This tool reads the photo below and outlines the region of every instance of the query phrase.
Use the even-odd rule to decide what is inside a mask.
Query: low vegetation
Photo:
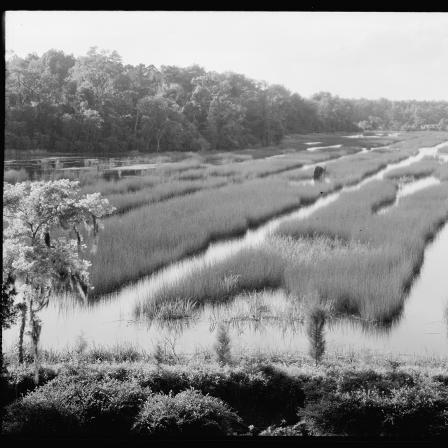
[[[391,179],[397,180],[401,179],[410,180],[416,180],[422,178],[427,177],[433,174],[441,165],[439,161],[431,157],[429,157],[417,162],[412,164],[406,167],[396,169],[391,171],[386,174],[386,178]]]
[[[146,314],[155,306],[166,303],[172,303],[179,299],[191,299],[198,305],[208,303],[218,304],[229,300],[240,292],[258,290],[265,288],[278,288],[281,284],[284,264],[281,258],[265,248],[249,248],[241,250],[234,256],[221,262],[205,265],[193,273],[173,283],[161,287],[154,297],[144,298],[138,310]]]
[[[331,305],[331,313],[360,317],[367,322],[380,322],[384,325],[390,325],[401,313],[404,298],[413,278],[420,268],[426,243],[448,217],[448,205],[446,201],[448,186],[445,182],[421,191],[403,199],[385,215],[374,214],[380,207],[395,201],[397,186],[394,181],[384,180],[371,182],[361,189],[351,192],[342,193],[339,199],[302,221],[293,220],[282,223],[277,232],[260,247],[243,249],[226,259],[200,268],[173,283],[166,284],[153,295],[143,300],[137,312],[142,312],[160,304],[174,303],[179,300],[189,300],[201,305],[207,303],[215,304],[232,299],[238,294],[266,288],[284,288],[288,294],[301,300],[309,296],[310,291],[316,291],[318,300]]]
[[[416,153],[424,140],[422,136],[412,136],[405,148],[399,151],[376,150],[374,154],[356,154],[344,160],[334,162],[328,169],[329,182],[298,186],[289,185],[285,180],[273,178],[249,180],[240,184],[233,183],[219,188],[207,189],[163,202],[141,207],[126,214],[109,218],[98,243],[98,251],[92,258],[93,265],[92,280],[98,294],[109,292],[126,283],[137,279],[171,262],[204,249],[211,242],[217,239],[239,235],[251,227],[259,224],[279,214],[287,212],[301,205],[311,203],[323,195],[347,185],[355,184],[364,178],[379,171],[389,163],[396,162]],[[440,138],[433,136],[427,144],[440,142]]]
[[[89,435],[174,437],[216,437],[233,434],[248,435],[293,435],[297,436],[344,435],[363,437],[387,436],[413,438],[447,436],[448,381],[446,360],[373,358],[369,356],[330,357],[317,367],[311,359],[300,357],[263,357],[246,355],[231,366],[200,357],[183,359],[174,363],[166,359],[160,364],[137,361],[117,363],[104,362],[88,364],[89,357],[73,359],[69,363],[46,365],[41,368],[53,372],[50,376],[41,375],[41,384],[36,387],[31,381],[28,389],[22,386],[30,372],[23,368],[20,377],[16,373],[20,367],[11,364],[7,388],[22,391],[19,395],[11,395],[6,410],[3,432],[8,435],[71,436]]]
[[[411,283],[423,260],[423,253],[427,240],[433,237],[438,229],[448,218],[448,204],[446,200],[448,192],[448,184],[444,183],[425,189],[403,199],[385,215],[372,214],[379,204],[390,201],[393,197],[393,186],[388,182],[375,182],[358,191],[342,194],[338,201],[319,211],[309,218],[299,222],[288,221],[279,227],[278,234],[292,238],[314,238],[318,236],[341,239],[353,243],[358,242],[369,246],[369,251],[353,253],[330,253],[317,264],[299,260],[286,268],[284,276],[285,286],[288,292],[299,297],[304,296],[310,288],[318,290],[320,298],[333,303],[336,312],[357,315],[369,321],[391,322],[401,311],[404,298]]]
[[[270,218],[316,200],[321,194],[320,186],[310,186],[299,189],[288,186],[285,182],[278,180],[256,180],[242,184],[226,186],[218,189],[200,191],[194,194],[137,209],[122,216],[116,216],[108,219],[98,242],[98,251],[93,258],[92,281],[96,288],[97,293],[112,291],[125,283],[136,279],[176,260],[205,248],[209,243],[217,239],[243,234],[248,228],[258,225]]]

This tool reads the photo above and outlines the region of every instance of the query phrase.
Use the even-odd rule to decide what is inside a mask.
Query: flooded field
[[[307,305],[282,289],[268,289],[238,293],[226,302],[196,306],[194,297],[179,303],[179,310],[172,306],[165,312],[162,305],[151,316],[137,313],[139,305],[152,300],[160,290],[194,274],[199,270],[230,258],[242,250],[261,247],[283,222],[303,220],[337,201],[342,194],[359,191],[375,181],[383,181],[387,173],[416,163],[427,157],[439,157],[439,150],[448,144],[442,144],[420,148],[416,155],[410,155],[396,162],[390,163],[357,181],[324,194],[313,203],[296,207],[292,212],[285,213],[247,231],[244,236],[216,241],[201,253],[170,264],[159,271],[113,293],[98,297],[85,303],[74,297],[53,297],[49,306],[40,313],[43,324],[40,342],[43,348],[59,349],[72,347],[82,337],[91,345],[109,345],[123,344],[150,351],[158,345],[175,354],[211,350],[215,342],[217,329],[223,325],[227,328],[233,350],[283,353],[306,352],[310,346],[306,332]],[[349,315],[343,316],[330,314],[325,324],[326,350],[333,352],[369,350],[383,353],[445,355],[448,349],[448,277],[445,272],[448,264],[448,228],[446,224],[426,247],[421,271],[409,290],[402,310],[392,323],[385,324],[365,320]],[[440,184],[440,179],[431,176],[398,184],[395,200],[376,212],[385,215],[393,208],[400,206],[402,199]],[[136,165],[137,160],[120,160],[110,170],[119,170],[122,165],[134,170],[154,168],[150,163]],[[4,336],[4,345],[12,347],[17,337],[17,328],[11,328]],[[302,168],[304,172],[317,165],[331,167],[335,161],[325,161],[320,163],[310,163]],[[298,181],[297,185],[324,185],[330,182],[326,179],[320,183],[312,180]],[[341,144],[325,146],[319,149],[340,148]],[[362,149],[356,153],[367,157],[369,150]],[[339,157],[350,161],[352,154]],[[306,146],[322,142],[305,142]],[[80,163],[68,160],[60,163]],[[267,157],[284,158],[279,155]]]

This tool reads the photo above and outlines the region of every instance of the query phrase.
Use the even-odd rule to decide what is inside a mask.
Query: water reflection
[[[95,174],[107,180],[117,180],[124,176],[136,176],[144,174],[144,172],[170,164],[165,162],[159,161],[154,162],[154,157],[149,158],[152,163],[148,163],[148,156],[142,155],[138,156],[118,155],[113,157],[66,156],[61,156],[45,157],[37,159],[17,160],[5,160],[5,171],[12,170],[24,170],[29,180],[40,180],[45,179],[49,180],[58,175],[71,174],[79,178],[82,173],[88,173]]]

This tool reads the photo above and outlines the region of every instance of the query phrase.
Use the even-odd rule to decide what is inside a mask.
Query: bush
[[[23,366],[15,366],[14,368],[10,368],[6,376],[2,377],[0,396],[0,400],[2,404],[7,404],[33,390],[37,387],[34,381],[34,372],[31,367]],[[57,376],[57,372],[52,368],[41,366],[39,370],[39,387],[55,378]]]
[[[142,386],[148,387],[154,392],[177,393],[189,388],[193,388],[221,399],[237,410],[239,414],[245,421],[258,427],[265,427],[270,424],[279,423],[282,418],[292,423],[297,420],[296,412],[297,406],[303,406],[305,396],[302,389],[302,381],[287,374],[269,365],[259,365],[248,368],[224,369],[218,370],[186,367],[182,369],[175,369],[165,368],[139,373],[137,379]]]
[[[49,435],[86,434],[119,434],[129,432],[133,421],[140,408],[150,393],[149,389],[143,388],[135,382],[124,382],[114,379],[98,379],[93,377],[71,376],[60,375],[60,376],[17,401],[6,408],[5,432],[11,433]]]
[[[299,416],[309,418],[315,426],[325,433],[329,434],[372,437],[373,436],[423,437],[448,435],[448,391],[438,383],[423,378],[417,385],[392,388],[386,392],[372,386],[343,391],[339,388],[335,391],[328,394],[318,401],[309,403],[304,409],[299,411]]]
[[[137,418],[132,431],[140,435],[163,436],[180,436],[203,437],[232,435],[241,425],[241,418],[229,408],[227,404],[217,398],[205,395],[191,388],[176,395],[156,394],[148,398]]]

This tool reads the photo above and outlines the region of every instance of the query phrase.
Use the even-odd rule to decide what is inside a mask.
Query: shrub
[[[233,407],[246,422],[262,427],[272,424],[279,423],[282,418],[292,423],[296,420],[296,410],[298,406],[303,406],[305,396],[302,389],[302,381],[281,371],[269,365],[259,365],[251,368],[218,369],[220,370],[187,367],[183,369],[175,368],[165,368],[137,374],[137,379],[142,386],[148,387],[154,392],[177,393],[188,388],[193,388],[199,390],[204,394],[208,394],[221,399]]]
[[[7,407],[5,422],[5,432],[10,433],[50,435],[60,435],[90,433],[108,434],[128,432],[135,416],[151,391],[143,388],[135,382],[122,382],[115,379],[98,379],[93,377],[71,376],[61,375],[55,379]]]
[[[421,437],[448,435],[448,391],[435,382],[428,380],[423,380],[416,385],[393,388],[386,392],[371,387],[346,391],[337,390],[325,396],[318,401],[310,403],[304,409],[299,411],[299,416],[309,418],[315,426],[325,433],[340,435],[363,436],[371,437],[376,436]]]
[[[35,389],[36,385],[34,379],[34,373],[31,367],[23,366],[15,366],[9,369],[8,374],[2,378],[1,403],[7,404],[31,391]],[[41,366],[39,370],[39,385],[42,385],[52,380],[57,376],[57,372],[52,368]]]
[[[223,436],[233,434],[237,428],[241,426],[241,418],[229,408],[227,404],[217,398],[205,395],[191,388],[176,395],[155,394],[149,397],[136,419],[132,430],[139,435],[164,436],[191,436],[198,437]]]

